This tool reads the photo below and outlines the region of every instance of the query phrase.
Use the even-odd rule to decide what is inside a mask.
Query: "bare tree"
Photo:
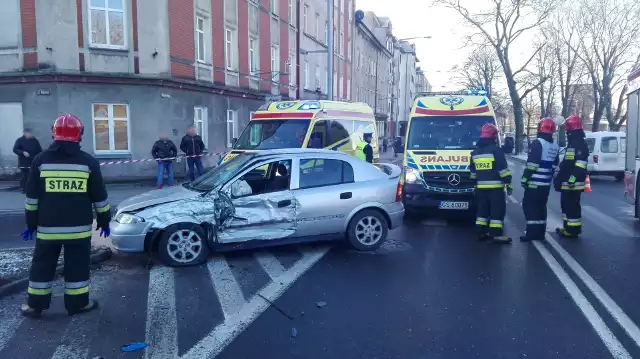
[[[502,66],[493,49],[485,44],[475,49],[469,56],[462,66],[463,67],[454,66],[453,70],[460,74],[458,83],[467,88],[483,88],[488,91],[489,97],[493,96],[494,90],[494,82],[502,76]]]
[[[539,102],[531,96],[526,96],[522,101],[522,106],[526,127],[525,132],[528,139],[531,135],[531,129],[535,127],[541,116],[541,110]]]
[[[494,49],[502,67],[513,108],[516,127],[516,151],[521,151],[521,139],[523,132],[523,118],[522,101],[530,93],[535,90],[537,86],[527,88],[520,86],[520,76],[524,76],[527,68],[541,49],[534,49],[529,59],[520,67],[516,67],[511,61],[510,49],[514,42],[524,34],[540,27],[548,18],[552,12],[556,0],[491,0],[492,7],[474,12],[470,11],[468,7],[462,4],[462,0],[433,0],[435,4],[443,6],[454,10],[463,18],[465,22],[476,30],[474,35],[478,35]]]
[[[577,29],[580,40],[576,49],[578,55],[586,67],[591,82],[595,104],[592,131],[597,131],[604,115],[612,128],[619,128],[623,120],[621,106],[614,113],[613,106],[613,95],[618,91],[622,91],[624,86],[626,73],[632,65],[638,48],[637,40],[640,36],[640,2],[633,0],[581,0],[575,14],[578,25]]]
[[[558,80],[556,70],[557,64],[552,47],[548,45],[548,39],[544,38],[539,41],[544,43],[536,45],[541,47],[541,49],[536,56],[534,69],[536,81],[539,85],[537,89],[539,100],[541,117],[549,117],[553,115],[554,97],[556,90]]]

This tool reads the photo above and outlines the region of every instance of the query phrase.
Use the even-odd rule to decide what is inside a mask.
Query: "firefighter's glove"
[[[521,180],[521,183],[522,187],[526,189],[528,186],[528,179],[525,177],[524,176]]]
[[[507,195],[511,196],[513,192],[513,188],[511,184],[507,184],[509,185],[506,185],[506,191]]]
[[[100,226],[96,228],[96,230],[100,230],[100,236],[104,238],[108,238],[110,235],[110,228],[108,224],[107,225],[100,227]]]
[[[575,184],[576,180],[575,176],[571,175],[568,180],[568,186],[571,188],[575,187]]]
[[[21,236],[24,241],[29,241],[34,239],[34,235],[36,231],[33,229],[26,228],[22,233]]]

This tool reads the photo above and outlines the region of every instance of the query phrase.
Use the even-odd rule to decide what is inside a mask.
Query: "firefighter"
[[[577,237],[581,232],[582,223],[581,216],[581,206],[580,201],[582,192],[584,191],[587,172],[587,164],[589,152],[581,119],[576,115],[571,115],[564,121],[563,125],[567,134],[567,146],[564,153],[564,157],[559,167],[559,171],[554,181],[554,188],[561,193],[561,207],[563,219],[563,228],[557,228],[556,232],[564,237],[571,238]]]
[[[503,234],[503,224],[506,213],[506,204],[505,187],[509,196],[513,191],[511,181],[512,177],[507,165],[505,154],[497,145],[498,129],[494,124],[485,124],[481,129],[480,139],[477,144],[477,148],[472,152],[470,165],[471,179],[476,181],[476,188],[475,193],[477,205],[477,211],[476,226],[478,230],[478,240],[492,239],[504,243],[510,243],[511,239]]]
[[[98,302],[89,299],[89,271],[93,211],[95,207],[97,228],[105,238],[109,236],[110,230],[111,211],[107,199],[107,194],[98,162],[91,156],[80,149],[80,143],[83,132],[83,125],[77,117],[66,114],[56,119],[52,128],[54,142],[50,147],[35,158],[31,166],[27,187],[25,204],[27,228],[22,235],[25,240],[32,239],[35,235],[36,243],[30,272],[27,303],[22,305],[21,310],[24,316],[39,318],[43,311],[49,308],[56,265],[62,248],[64,247],[64,267],[65,284],[64,297],[65,307],[69,315],[77,314],[90,311],[98,307]]]
[[[363,141],[357,146],[356,151],[356,157],[357,157],[369,163],[373,163],[373,149],[370,143],[372,139],[372,133],[364,133],[363,137]]]
[[[556,124],[552,118],[547,117],[541,120],[538,125],[537,136],[537,140],[531,142],[528,153],[528,157],[525,170],[521,179],[521,183],[525,190],[522,205],[527,224],[525,236],[520,237],[521,241],[543,240],[546,232],[547,204],[554,172],[559,162],[558,156],[559,148],[557,144],[553,142],[553,135],[556,129]]]

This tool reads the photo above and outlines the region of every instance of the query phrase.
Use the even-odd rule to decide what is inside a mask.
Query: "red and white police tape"
[[[185,155],[168,158],[160,159],[148,158],[142,159],[128,160],[108,161],[104,162],[100,162],[100,166],[123,164],[140,163],[158,161],[169,160],[173,160],[187,158],[203,157],[212,156],[221,156],[226,154],[228,152],[216,152],[212,153],[207,153],[200,155],[193,155],[189,156]],[[0,170],[13,169],[19,169],[23,167],[8,167],[0,166]]]

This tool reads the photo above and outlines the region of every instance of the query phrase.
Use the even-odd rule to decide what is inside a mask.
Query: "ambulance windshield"
[[[250,121],[248,125],[243,131],[233,149],[252,150],[260,150],[286,148],[301,148],[310,124],[310,120],[256,120]]]
[[[495,119],[491,116],[420,116],[411,118],[411,120],[406,149],[411,150],[442,149],[473,149],[479,138],[481,128],[484,124],[491,123],[495,124]]]

